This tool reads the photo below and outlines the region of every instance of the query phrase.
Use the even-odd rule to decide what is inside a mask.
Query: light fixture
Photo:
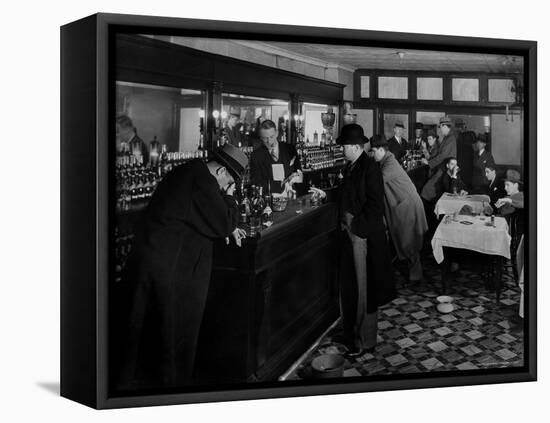
[[[213,117],[216,119],[218,119],[220,115],[220,112],[218,110],[214,110],[212,113]]]

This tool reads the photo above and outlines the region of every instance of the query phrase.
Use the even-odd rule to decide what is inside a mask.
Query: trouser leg
[[[408,260],[409,270],[409,280],[414,281],[419,281],[423,279],[423,272],[422,265],[419,252],[418,252]]]
[[[355,345],[360,349],[367,349],[376,346],[377,328],[377,312],[371,313],[367,313],[367,252],[367,240],[356,236],[350,233],[350,237],[352,242],[353,254],[357,288],[357,304],[355,326],[354,330],[355,338]]]

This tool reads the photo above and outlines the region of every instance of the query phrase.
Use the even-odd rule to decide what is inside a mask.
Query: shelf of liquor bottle
[[[325,166],[316,168],[308,168],[302,169],[303,173],[308,173],[324,171],[339,171],[345,164],[345,160],[342,159],[333,164],[329,164]]]

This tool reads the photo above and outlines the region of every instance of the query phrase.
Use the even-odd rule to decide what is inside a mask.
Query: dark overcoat
[[[213,243],[214,239],[228,237],[236,227],[238,220],[238,206],[232,196],[223,195],[216,180],[202,161],[196,159],[172,170],[159,184],[145,212],[131,252],[121,286],[116,289],[111,310],[118,323],[114,345],[118,345],[119,371],[118,383],[122,390],[126,387],[163,388],[183,386],[192,383],[192,378],[197,340],[207,296],[211,272]]]
[[[358,237],[367,239],[367,312],[371,313],[397,296],[392,274],[389,247],[384,224],[384,189],[382,175],[379,165],[363,152],[353,165],[346,168],[338,193],[340,221],[343,221],[346,211],[354,216],[351,222],[351,232]],[[340,278],[350,278],[355,279],[355,274],[351,242],[345,231],[342,230],[340,256]]]

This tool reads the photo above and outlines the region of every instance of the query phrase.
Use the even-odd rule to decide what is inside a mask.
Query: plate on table
[[[470,221],[462,220],[464,221],[460,221],[461,224],[467,225],[471,225],[474,223]]]

